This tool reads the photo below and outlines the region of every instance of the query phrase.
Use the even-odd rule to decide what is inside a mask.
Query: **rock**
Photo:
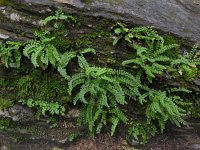
[[[200,148],[200,144],[193,144],[187,147],[191,149],[189,150],[199,150]]]
[[[126,21],[133,24],[144,25],[151,25],[161,30],[166,32],[170,32],[180,37],[189,39],[200,44],[200,30],[199,26],[200,18],[200,4],[199,0],[153,0],[155,1],[147,0],[91,0],[87,2],[82,0],[41,0],[19,0],[21,1],[12,0],[10,5],[18,10],[18,12],[10,12],[6,11],[9,7],[9,3],[1,3],[0,6],[2,5],[0,13],[9,20],[9,19],[15,22],[19,22],[23,24],[28,24],[39,25],[39,19],[38,15],[44,15],[49,12],[56,8],[61,8],[67,12],[90,16],[100,16],[111,19]],[[0,20],[0,28],[5,28],[5,23]],[[33,21],[35,16],[38,17],[38,20]]]
[[[200,78],[196,79],[195,78],[194,83],[198,86],[200,86]]]
[[[9,38],[9,36],[2,33],[0,33],[0,39],[3,39],[4,40]]]
[[[78,117],[79,113],[79,110],[77,109],[72,109],[70,110],[69,110],[66,117],[70,118],[74,118]]]
[[[180,139],[181,140],[182,138],[185,142],[185,143],[181,143],[183,147],[185,145],[185,147],[180,149],[185,149],[185,148],[189,150],[199,150],[200,148],[200,134],[199,136],[200,124],[199,119],[190,119],[192,118],[188,119],[187,118],[188,126],[184,126],[179,128],[180,127],[172,126],[172,125],[168,127],[166,135],[171,138],[168,140],[172,140],[172,141]],[[177,144],[179,143],[174,143]]]
[[[132,24],[145,25],[150,25],[154,26],[161,31],[170,32],[180,37],[185,38],[200,43],[200,30],[199,26],[200,18],[200,2],[197,0],[154,0],[155,1],[146,0],[90,0],[86,2],[85,0],[42,0],[21,0],[19,1],[13,0],[9,3],[3,2],[0,3],[0,40],[26,40],[32,37],[32,33],[33,29],[42,26],[41,19],[44,18],[56,9],[60,8],[66,12],[83,16],[87,19],[87,16],[99,16],[110,19],[120,20],[128,22]],[[194,81],[195,84],[190,87],[196,91],[200,91],[200,83],[199,79]],[[95,27],[95,25],[88,22],[88,27]],[[113,55],[118,51],[112,50],[111,53]],[[173,83],[174,86],[179,86],[177,82]],[[0,70],[0,76],[4,73]],[[120,52],[121,57],[123,52]],[[183,48],[182,51],[186,51]]]
[[[132,139],[128,140],[128,144],[130,144],[132,146],[138,146],[140,143],[136,140],[134,138],[130,138]]]
[[[0,117],[8,117],[9,119],[10,116],[8,111],[6,110],[0,110]]]
[[[0,147],[1,149],[0,150],[8,150],[10,149],[6,146],[4,145]]]
[[[17,104],[8,109],[4,110],[0,110],[0,117],[3,117],[10,118],[14,121],[26,121],[30,120],[34,118],[34,114],[32,110],[26,107],[25,107]]]
[[[27,134],[29,132],[25,129],[21,129],[20,128],[19,133],[23,134]]]
[[[68,138],[64,138],[64,139],[58,141],[58,142],[63,144],[67,142]]]

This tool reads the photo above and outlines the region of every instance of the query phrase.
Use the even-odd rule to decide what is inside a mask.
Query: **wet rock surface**
[[[49,124],[42,121],[38,122],[26,122],[17,124],[17,126],[14,126],[5,130],[0,130],[0,145],[1,149],[10,149],[19,150],[23,149],[40,150],[58,149],[63,150],[126,150],[131,148],[126,142],[124,138],[122,138],[120,134],[115,137],[111,137],[108,133],[103,133],[94,138],[95,139],[91,138],[85,134],[81,134],[87,131],[83,129],[79,129],[75,127],[75,122],[64,120],[66,121],[59,122],[57,128],[49,128]],[[199,150],[200,142],[200,121],[192,119],[187,122],[189,122],[189,126],[178,128],[173,126],[169,126],[166,131],[164,135],[158,135],[152,139],[150,139],[148,144],[144,146],[138,145],[133,146],[140,150],[172,150],[176,149],[185,150]],[[76,133],[80,134],[80,135],[79,138],[72,142],[69,141],[69,135],[72,133]]]
[[[200,142],[200,120],[196,119],[191,119],[189,120],[188,121],[188,126],[180,127],[181,128],[173,126],[172,125],[168,126],[166,131],[163,135],[157,136],[150,140],[148,144],[145,147],[140,149],[150,150],[148,149],[157,150],[199,150]]]
[[[0,22],[0,29],[8,29],[8,25],[12,26],[11,23],[21,23],[21,26],[27,25],[37,26],[40,25],[39,21],[41,16],[44,16],[50,12],[58,8],[62,8],[66,12],[84,15],[89,16],[100,16],[111,19],[120,20],[126,21],[133,24],[144,25],[150,25],[154,26],[162,31],[170,32],[180,37],[188,39],[199,43],[200,39],[200,22],[200,4],[199,0],[155,0],[153,1],[147,0],[86,0],[26,0],[12,0],[8,2],[0,2],[0,15],[1,13]],[[28,26],[22,29],[26,30],[29,28]]]
[[[34,112],[29,108],[28,108],[17,104],[13,106],[8,109],[2,110],[0,110],[0,117],[3,118],[10,118],[14,121],[25,121],[32,120],[34,117]]]

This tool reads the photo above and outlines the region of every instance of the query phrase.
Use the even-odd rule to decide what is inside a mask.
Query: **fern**
[[[170,121],[180,127],[182,123],[183,124],[187,124],[186,123],[183,119],[183,115],[184,117],[186,114],[186,112],[176,104],[176,101],[181,99],[180,97],[174,96],[167,96],[166,92],[151,90],[148,91],[148,96],[149,104],[146,111],[147,121],[148,124],[152,124],[152,120],[157,120],[159,124],[162,133],[165,128],[165,124],[169,121]]]
[[[64,115],[65,110],[66,109],[57,102],[50,102],[43,100],[32,100],[34,99],[22,100],[22,99],[18,102],[20,102],[24,105],[26,104],[27,106],[31,108],[34,107],[32,108],[37,108],[39,117],[41,114],[44,115],[48,112],[52,115]]]
[[[24,56],[25,56],[32,60],[31,61],[35,68],[36,67],[41,67],[44,69],[46,69],[49,65],[50,64],[55,68],[56,68],[61,75],[62,76],[67,79],[69,79],[69,77],[67,73],[66,68],[71,60],[75,58],[80,55],[83,57],[84,54],[89,53],[95,53],[95,50],[91,48],[84,49],[76,52],[74,51],[68,51],[63,54],[58,51],[52,42],[52,41],[56,38],[51,36],[50,32],[46,31],[42,31],[44,32],[35,32],[36,40],[29,41],[26,45],[23,51]]]
[[[136,55],[131,59],[130,59],[123,61],[122,65],[127,65],[132,64],[136,65],[133,67],[141,70],[145,73],[148,80],[151,83],[154,78],[158,75],[163,75],[164,71],[170,68],[170,63],[171,59],[165,54],[166,52],[178,47],[180,45],[174,44],[168,45],[164,45],[164,40],[161,36],[157,34],[158,33],[151,28],[153,27],[137,27],[130,29],[126,28],[125,25],[121,24],[118,23],[115,29],[115,33],[120,39],[124,38],[128,43],[130,47],[134,49],[136,51]],[[115,39],[114,44],[116,44],[117,43]]]
[[[61,56],[61,55],[54,46],[51,42],[56,37],[51,37],[49,33],[49,32],[44,31],[43,34],[37,34],[39,40],[33,40],[28,42],[23,50],[23,55],[31,59],[31,61],[35,68],[36,67],[41,67],[44,69],[46,69],[48,66],[50,64],[55,67],[59,61]]]
[[[179,74],[179,75],[183,77],[186,81],[192,81],[197,77],[198,73],[198,67],[196,67],[200,65],[200,53],[197,49],[196,47],[192,47],[194,48],[186,55],[185,56],[179,55],[179,58],[175,60],[174,59],[171,63],[172,68],[176,69],[174,71],[174,73],[177,69]]]
[[[55,15],[47,17],[47,18],[43,20],[44,25],[46,25],[52,22],[54,23],[54,27],[52,31],[48,30],[37,31],[34,33],[35,37],[35,40],[32,40],[28,42],[23,50],[23,54],[30,59],[34,67],[41,67],[45,69],[50,65],[57,69],[61,76],[68,80],[70,78],[67,72],[67,67],[70,61],[71,61],[75,58],[80,55],[83,57],[83,55],[87,53],[91,53],[95,54],[96,53],[94,49],[90,48],[82,49],[84,50],[73,51],[69,48],[70,46],[63,50],[57,49],[56,45],[57,41],[56,40],[60,38],[60,35],[66,41],[64,33],[60,33],[61,28],[58,26],[63,25],[65,25],[62,23],[67,22],[75,22],[76,20],[71,16],[66,15],[60,10],[56,11]],[[66,51],[63,54],[62,51]]]
[[[111,120],[112,124],[111,131],[111,136],[113,136],[117,126],[120,120],[118,120],[120,119],[116,117],[112,117]]]
[[[138,80],[130,74],[124,71],[120,70],[115,70],[107,68],[91,67],[83,57],[79,55],[79,64],[82,68],[82,72],[74,75],[71,77],[68,83],[69,90],[69,94],[72,94],[73,89],[78,88],[78,92],[75,96],[73,101],[75,105],[78,101],[85,105],[84,110],[85,117],[81,115],[81,119],[82,118],[87,118],[82,122],[88,125],[89,131],[94,134],[95,132],[99,133],[103,125],[107,124],[107,122],[112,122],[111,135],[113,135],[117,126],[120,122],[127,123],[128,119],[124,113],[119,106],[126,104],[125,96],[128,95],[131,97],[137,97],[140,95],[139,91],[140,85],[140,81],[136,81]],[[134,81],[136,83],[134,86]]]
[[[147,139],[149,134],[153,136],[156,134],[156,127],[154,125],[150,124],[148,124],[144,122],[131,121],[129,126],[130,126],[128,130],[127,139],[127,141],[130,141],[131,138],[135,138],[133,139],[139,141],[139,143],[144,145],[145,144],[147,143]]]
[[[58,23],[58,21],[63,21],[68,23],[72,22],[76,22],[75,18],[72,16],[66,15],[61,11],[63,10],[58,10],[58,12],[57,10],[53,16],[49,16],[42,21],[44,25],[46,25],[52,22],[54,22],[54,28],[60,29],[60,27]]]
[[[84,44],[81,41],[75,42],[66,38],[65,23],[75,22],[76,20],[71,16],[66,15],[61,11],[57,11],[55,15],[47,17],[43,22],[45,30],[34,32],[35,38],[25,43],[25,48],[21,43],[13,42],[0,43],[0,52],[1,62],[7,67],[20,67],[21,54],[20,51],[23,47],[23,55],[28,58],[35,67],[40,67],[44,69],[52,67],[58,71],[63,78],[67,79],[54,80],[54,75],[57,77],[57,74],[51,74],[48,77],[43,70],[39,73],[25,75],[17,81],[15,87],[16,91],[21,103],[37,110],[39,115],[48,113],[52,115],[64,115],[66,102],[71,101],[71,95],[74,105],[81,104],[81,109],[77,121],[79,125],[86,125],[92,135],[100,133],[105,126],[111,125],[110,133],[112,137],[115,133],[117,128],[121,123],[129,127],[128,135],[129,139],[132,136],[143,144],[146,143],[148,134],[154,135],[156,131],[156,127],[154,123],[158,123],[161,132],[163,132],[167,123],[170,121],[178,126],[186,123],[183,118],[186,114],[185,110],[181,108],[190,104],[185,101],[178,95],[172,95],[178,92],[190,92],[186,89],[180,88],[171,88],[165,91],[161,91],[158,86],[156,90],[148,88],[155,86],[150,83],[158,76],[163,75],[166,70],[172,71],[175,70],[181,75],[187,76],[187,78],[194,79],[198,71],[197,67],[200,63],[200,54],[197,48],[193,48],[191,52],[186,55],[173,60],[166,53],[180,46],[176,44],[172,44],[166,45],[164,39],[151,27],[136,27],[131,29],[127,28],[124,24],[118,23],[114,30],[116,36],[113,45],[117,44],[120,40],[124,39],[128,45],[134,52],[133,56],[129,59],[125,61],[121,64],[126,65],[134,64],[132,66],[136,71],[135,76],[123,70],[101,67],[91,66],[86,60],[85,56],[89,53],[96,54],[95,50],[91,48],[82,49],[88,47],[88,43]],[[134,100],[142,110],[146,109],[145,114],[147,119],[146,123],[133,121],[132,115],[128,115],[128,110],[124,106],[130,104],[128,100]],[[78,60],[79,71],[77,68],[68,67],[70,62]],[[73,76],[69,76],[67,71],[71,71],[69,74],[76,72]],[[145,76],[149,82],[143,81]],[[46,27],[52,25],[53,28]]]
[[[179,45],[173,44],[175,45],[169,45],[161,47],[158,49],[152,50],[154,49],[149,49],[145,47],[141,46],[137,44],[135,44],[131,47],[134,48],[136,51],[136,58],[131,59],[124,61],[123,61],[122,65],[127,65],[133,63],[139,68],[143,71],[144,71],[146,75],[149,82],[151,83],[153,78],[154,78],[158,75],[162,75],[164,71],[168,69],[170,66],[169,62],[170,62],[171,59],[163,54],[165,53],[165,52],[174,48],[178,46]]]
[[[74,52],[64,52],[66,53],[62,54],[60,59],[58,63],[58,70],[61,75],[62,76],[66,78],[67,79],[69,79],[69,77],[66,72],[66,68],[69,63],[72,59],[76,57],[76,53]]]
[[[121,23],[116,23],[118,24],[114,26],[114,31],[117,37],[116,38],[113,43],[113,45],[117,44],[120,39],[124,38],[128,43],[133,44],[135,43],[134,38],[145,41],[148,43],[150,40],[150,42],[159,41],[158,43],[162,45],[159,46],[163,46],[164,42],[163,38],[162,37],[158,35],[156,31],[151,28],[153,27],[138,27],[132,28],[130,29],[126,27],[127,26]]]
[[[18,42],[8,41],[5,43],[0,43],[0,55],[1,63],[7,67],[7,68],[11,67],[15,68],[19,68],[20,66],[21,56],[22,58],[21,54],[20,49],[22,45],[22,43]]]

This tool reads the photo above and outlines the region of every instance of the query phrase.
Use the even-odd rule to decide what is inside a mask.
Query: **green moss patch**
[[[5,98],[0,98],[0,110],[2,110],[10,107],[13,106],[13,101],[10,100]]]

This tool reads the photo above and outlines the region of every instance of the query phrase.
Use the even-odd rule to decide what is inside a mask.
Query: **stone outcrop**
[[[27,37],[30,30],[28,30],[28,26],[31,25],[35,26],[39,25],[38,19],[42,16],[51,11],[57,8],[60,8],[65,11],[71,13],[79,14],[89,16],[101,16],[106,18],[118,20],[122,20],[128,22],[132,24],[145,25],[150,25],[165,32],[169,32],[174,34],[180,37],[188,39],[195,42],[200,43],[200,1],[198,0],[135,0],[41,0],[1,0],[0,5],[0,38],[5,39],[9,37],[19,38],[23,40],[22,36],[17,37],[21,26],[23,26],[23,32]],[[14,33],[6,31],[11,31],[12,24],[9,24],[9,22],[16,23],[15,29],[19,29]]]
[[[190,41],[200,44],[200,0],[0,0],[0,41],[9,40],[18,40],[23,41],[32,38],[33,29],[42,26],[41,20],[59,8],[68,13],[83,17],[85,24],[76,31],[76,29],[70,34],[77,34],[76,37],[89,33],[95,26],[99,24],[99,19],[95,19],[90,22],[88,18],[92,17],[96,18],[101,17],[112,20],[118,20],[134,25],[150,25],[163,32],[171,33],[181,38],[185,38]],[[40,142],[46,147],[47,143],[50,145],[55,145],[64,147],[67,143],[66,135],[61,136],[54,138],[55,134],[48,134],[53,131],[48,131],[48,133],[36,133],[36,137],[31,131],[38,131],[32,127],[29,132],[27,128],[9,132],[0,132],[0,144],[4,146],[11,142],[11,148],[28,149],[23,143],[18,147],[16,148],[18,141],[14,142],[6,139],[15,139],[11,137],[16,134],[20,138],[25,137],[25,142],[29,141],[30,142],[28,146],[38,146]],[[190,124],[190,128],[186,127],[179,130],[174,127],[172,134],[166,135],[172,140],[177,139],[181,140],[181,144],[175,143],[173,149],[180,148],[199,149],[200,145],[199,141],[200,137],[199,132],[199,122],[195,122],[194,124]],[[112,48],[112,38],[107,41],[102,37],[101,41],[97,39],[98,42],[94,48],[98,51],[100,55],[104,56],[113,55],[107,59],[108,58],[100,57],[97,60],[101,63],[108,63],[113,61],[117,62],[114,58],[119,55],[122,59],[127,53],[123,46],[119,48]],[[10,118],[14,121],[30,121],[34,113],[30,110],[20,105],[16,105],[6,110],[0,110],[0,117],[5,117]],[[192,83],[186,86],[199,93],[200,91],[200,76]],[[0,65],[0,77],[11,77],[10,72]],[[79,112],[75,109],[70,111],[66,117],[71,118],[75,118]],[[168,84],[174,86],[180,86],[180,83],[172,80],[167,82]],[[41,126],[42,131],[46,131],[46,126]],[[67,133],[66,131],[62,130],[58,132],[55,133]],[[185,145],[182,144],[182,136],[184,139]],[[195,137],[198,141],[192,141]],[[32,125],[36,127],[40,125]],[[163,137],[163,141],[167,139]]]
[[[127,0],[0,0],[0,40],[26,40],[32,37],[33,29],[42,26],[41,20],[52,13],[57,9],[61,9],[66,12],[76,15],[78,17],[82,17],[86,24],[78,28],[79,31],[75,31],[71,34],[74,36],[78,36],[89,33],[87,30],[91,30],[101,23],[99,19],[90,20],[87,18],[96,18],[101,17],[113,20],[119,20],[135,25],[135,24],[142,25],[151,25],[155,27],[161,31],[168,32],[172,33],[180,37],[185,38],[196,43],[200,43],[200,1],[198,0]],[[126,49],[125,51],[117,50],[117,48],[109,47],[108,50],[109,54],[115,55],[115,54],[121,57],[124,57]],[[196,91],[200,91],[199,85],[199,78],[190,87]],[[98,44],[94,49],[100,50],[104,49],[101,53],[105,53],[105,47],[105,46],[100,47],[106,41],[102,41],[102,44]],[[5,74],[1,68],[0,75]],[[112,40],[108,45],[112,45]],[[105,62],[105,59],[99,61]],[[173,85],[177,83],[173,81]]]

